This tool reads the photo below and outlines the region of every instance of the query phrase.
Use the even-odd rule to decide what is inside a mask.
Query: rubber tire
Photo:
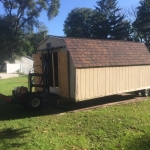
[[[43,104],[43,101],[40,95],[36,93],[30,93],[27,99],[27,108],[31,110],[36,110],[41,108]]]
[[[141,91],[141,95],[144,97],[150,96],[149,95],[150,91],[148,90],[150,89],[145,89]]]

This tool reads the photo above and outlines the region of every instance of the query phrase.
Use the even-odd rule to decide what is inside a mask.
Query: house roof
[[[70,38],[63,38],[67,48],[73,61],[73,63],[76,68],[89,67],[97,67],[116,66],[122,66],[141,65],[149,65],[150,63],[150,53],[146,47],[145,44],[141,43],[125,41],[109,40],[102,40],[90,39]]]

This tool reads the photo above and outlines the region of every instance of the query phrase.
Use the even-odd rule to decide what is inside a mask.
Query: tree
[[[2,3],[5,10],[5,15],[10,23],[10,28],[12,32],[12,37],[16,36],[18,30],[25,27],[27,25],[32,27],[37,26],[38,26],[38,21],[37,19],[42,11],[45,10],[47,13],[48,19],[52,19],[54,17],[58,14],[58,9],[60,5],[59,2],[59,0],[0,0],[1,4]]]
[[[121,39],[126,39],[126,41],[129,37],[129,34],[130,24],[126,19],[125,21],[125,16],[120,14],[120,10],[122,10],[116,5],[119,4],[115,1],[117,0],[99,0],[101,1],[97,1],[97,6],[95,6],[94,15],[91,17],[93,18],[92,23],[92,33],[93,37],[97,38],[101,38],[108,39],[106,38]]]
[[[0,54],[1,52],[0,58],[0,62],[3,62],[4,60],[8,60],[8,57],[11,62],[13,58],[15,58],[16,55],[22,55],[23,53],[21,49],[22,43],[22,39],[23,39],[21,35],[21,31],[19,29],[18,31],[18,35],[16,36],[12,39],[11,34],[11,30],[9,24],[6,20],[6,17],[0,17],[0,36],[1,34],[0,39]]]
[[[36,53],[37,47],[37,46],[41,40],[43,40],[47,35],[48,31],[46,27],[43,23],[41,23],[38,29],[37,33],[32,33],[24,38],[23,51],[25,52],[27,56],[31,56],[32,58],[32,54]]]
[[[137,16],[137,6],[131,5],[131,7],[124,9],[123,12],[125,16],[130,23],[132,23],[136,20]]]
[[[137,6],[133,6],[132,4],[132,6],[126,9],[124,9],[124,12],[125,16],[130,23],[131,25],[130,34],[131,32],[130,37],[130,39],[133,41],[139,42],[140,37],[141,39],[140,34],[139,35],[136,28],[134,28],[133,23],[137,18]]]
[[[142,0],[140,1],[140,5],[141,6],[137,7],[137,17],[135,21],[133,23],[133,27],[134,27],[136,32],[138,36],[136,37],[139,37],[135,40],[142,42],[145,42],[148,46],[150,43],[150,14],[149,16],[150,12],[150,1],[148,0]]]
[[[72,37],[79,37],[86,38],[91,37],[89,26],[89,24],[88,24],[90,20],[89,20],[93,13],[92,9],[88,8],[76,8],[74,9],[69,13],[67,18],[66,19],[64,23],[64,29],[63,29],[65,34],[67,35],[65,36]]]
[[[6,51],[11,55],[9,56],[21,54],[22,53],[22,51],[19,45],[20,43],[21,45],[24,35],[29,33],[29,30],[33,30],[34,28],[39,26],[38,18],[40,14],[43,10],[47,12],[47,15],[49,20],[56,16],[58,14],[58,10],[60,5],[60,0],[0,0],[0,1],[3,5],[5,12],[6,13],[2,16],[0,22],[2,19],[5,23],[4,22],[2,26],[0,26],[0,32],[3,32],[3,34],[5,39],[5,43],[0,43],[1,44],[0,46],[8,50],[4,50]],[[3,28],[9,28],[9,32],[6,34],[3,31]],[[9,43],[9,45],[6,46],[6,43]]]

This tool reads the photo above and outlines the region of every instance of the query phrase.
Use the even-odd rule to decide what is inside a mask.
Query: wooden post
[[[53,87],[55,87],[55,73],[54,70],[55,72],[54,64],[54,60],[53,51],[52,54],[52,65],[53,77]]]

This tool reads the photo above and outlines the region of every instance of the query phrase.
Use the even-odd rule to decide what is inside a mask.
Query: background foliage
[[[128,40],[133,41],[140,42],[144,42],[149,48],[150,40],[150,0],[141,0],[138,7],[132,7],[125,11],[118,6],[117,0],[98,0],[95,5],[95,9],[87,8],[74,8],[68,15],[64,23],[64,33],[69,37],[93,38],[100,39]],[[0,0],[0,3],[2,3],[5,11],[4,14],[0,14],[0,51],[1,53],[0,58],[0,62],[3,62],[5,60],[13,61],[17,57],[24,55],[32,56],[33,53],[35,53],[37,45],[41,40],[47,36],[48,31],[44,23],[39,23],[38,19],[42,11],[46,11],[49,20],[54,18],[58,13],[60,5],[60,0]]]
[[[41,26],[39,21],[38,20],[39,16],[42,11],[46,11],[47,12],[47,16],[49,20],[54,18],[58,14],[58,10],[60,5],[60,1],[58,0],[0,0],[0,4],[1,2],[6,13],[0,15],[0,32],[1,36],[0,45],[1,49],[0,50],[2,55],[0,58],[0,62],[2,62],[7,59],[7,60],[12,61],[17,57],[15,56],[20,56],[33,53],[35,50],[35,42],[33,39],[33,35],[34,37],[39,36],[37,41],[36,39],[36,46],[38,41],[39,43],[39,39],[43,38],[47,32],[47,30],[45,30],[43,35],[43,32],[44,31],[39,31],[35,34],[35,28],[39,29],[40,25]],[[42,34],[43,36],[41,37]],[[31,39],[32,36],[32,41]]]
[[[88,8],[76,8],[71,11],[66,19],[64,23],[64,32],[66,36],[79,37],[84,37],[88,38],[90,37],[100,39],[108,39],[123,40],[127,40],[139,42],[143,42],[148,46],[149,46],[150,36],[150,1],[148,0],[141,0],[138,7],[137,8],[132,6],[126,10],[119,7],[118,4],[117,0],[98,0],[96,3],[94,11]],[[83,32],[83,31],[87,31],[88,32]]]

